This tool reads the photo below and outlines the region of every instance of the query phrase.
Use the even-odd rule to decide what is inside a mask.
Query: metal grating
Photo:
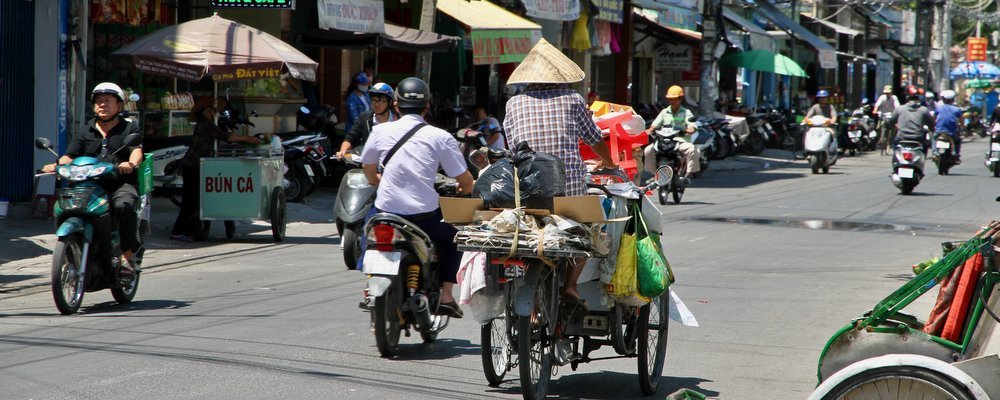
[[[33,88],[34,30],[34,2],[23,0],[1,0],[0,5],[0,67],[0,108],[0,198],[15,201],[29,201],[31,195],[33,175],[33,138],[34,92]]]

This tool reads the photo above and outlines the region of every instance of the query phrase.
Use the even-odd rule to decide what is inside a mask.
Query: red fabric
[[[962,340],[963,328],[965,328],[967,315],[970,305],[974,298],[976,285],[983,268],[983,258],[980,253],[976,253],[973,257],[969,258],[965,263],[962,270],[955,296],[952,302],[944,328],[940,336],[945,339],[958,343]]]

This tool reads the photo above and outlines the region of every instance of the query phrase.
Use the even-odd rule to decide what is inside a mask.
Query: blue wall
[[[34,91],[34,2],[23,0],[1,0],[0,5],[0,66],[0,117],[0,198],[16,201],[30,201],[34,164],[33,139]]]

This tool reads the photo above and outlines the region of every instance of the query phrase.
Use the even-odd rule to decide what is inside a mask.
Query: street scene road
[[[14,215],[0,223],[7,239],[0,256],[0,397],[12,399],[138,398],[142,399],[321,398],[362,399],[391,398],[521,398],[516,368],[499,387],[488,387],[482,373],[479,326],[470,318],[454,320],[433,344],[422,344],[417,334],[402,338],[400,355],[392,360],[378,357],[367,313],[358,308],[365,282],[362,273],[346,270],[331,213],[333,188],[324,188],[302,204],[290,204],[287,241],[273,244],[267,224],[239,223],[237,240],[182,243],[165,240],[177,209],[161,198],[154,204],[154,228],[138,293],[133,303],[117,306],[107,291],[88,293],[78,315],[59,316],[46,282],[53,238],[51,222]],[[678,279],[673,288],[695,315],[701,327],[686,327],[671,321],[664,378],[656,399],[681,389],[691,389],[714,399],[804,399],[816,385],[816,359],[830,335],[913,277],[909,265],[941,255],[941,242],[967,239],[997,214],[997,184],[980,161],[987,144],[982,140],[964,145],[964,161],[947,176],[930,175],[907,197],[890,184],[889,157],[871,153],[842,159],[826,174],[812,175],[804,160],[793,160],[787,151],[769,150],[760,157],[741,156],[716,164],[689,188],[681,204],[664,206],[664,249]],[[641,397],[634,358],[583,363],[577,371],[559,367],[548,392],[550,398],[620,399]],[[914,303],[914,314],[926,316],[933,297]]]

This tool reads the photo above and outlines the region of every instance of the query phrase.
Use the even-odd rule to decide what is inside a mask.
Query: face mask
[[[367,92],[369,87],[368,85],[358,85],[357,89],[363,92]]]

